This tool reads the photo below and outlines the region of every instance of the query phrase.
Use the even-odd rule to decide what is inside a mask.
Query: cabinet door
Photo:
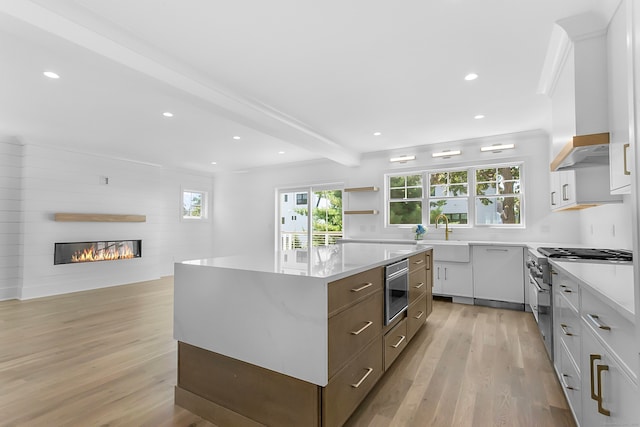
[[[629,80],[631,59],[629,55],[630,44],[627,43],[627,6],[632,2],[623,2],[616,12],[610,22],[607,35],[609,110],[610,140],[609,149],[610,177],[610,190],[612,194],[626,194],[630,192],[631,174],[630,169],[632,162],[629,150],[630,146],[629,119]]]
[[[560,171],[560,199],[561,207],[563,207],[577,203],[576,202],[576,185],[575,172],[571,170]]]
[[[561,172],[550,172],[550,207],[552,211],[561,207],[560,182],[560,176]]]
[[[590,330],[584,332],[582,338],[582,345],[583,349],[582,358],[582,417],[583,425],[591,427],[604,426],[638,426],[640,422],[640,414],[639,407],[640,395],[637,388],[621,369],[617,363],[603,346],[593,335]]]
[[[524,304],[524,276],[523,263],[524,251],[523,247],[505,246],[473,246],[473,294],[475,298]]]
[[[435,295],[443,295],[444,268],[441,262],[434,262],[433,265],[434,274],[433,279],[433,284],[432,293]]]
[[[440,261],[433,264],[434,273],[433,282],[433,294],[437,295],[456,296],[473,298],[473,287],[471,269],[471,263],[444,262]]]

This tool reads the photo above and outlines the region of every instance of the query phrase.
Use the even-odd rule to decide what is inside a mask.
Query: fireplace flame
[[[71,257],[71,263],[88,262],[134,258],[136,256],[133,250],[133,245],[129,242],[125,242],[127,243],[110,245],[102,248],[99,248],[93,245],[80,251],[76,251]]]

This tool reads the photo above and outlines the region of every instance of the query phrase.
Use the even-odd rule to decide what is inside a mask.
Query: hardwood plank
[[[25,301],[0,301],[0,425],[13,427],[32,426],[163,426],[216,427],[173,403],[177,374],[177,346],[172,336],[173,312],[173,280],[168,277],[160,280]],[[409,427],[442,426],[575,426],[563,394],[541,340],[531,313],[519,312],[435,301],[426,325],[418,331],[406,348],[348,421],[347,426]]]

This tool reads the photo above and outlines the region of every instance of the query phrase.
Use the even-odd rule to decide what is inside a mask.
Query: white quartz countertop
[[[240,255],[183,261],[182,264],[267,273],[325,278],[332,281],[376,267],[389,264],[419,253],[429,249],[429,245],[374,243],[365,243],[350,242],[328,246],[321,246],[308,249],[295,249],[281,252],[263,253],[251,253]]]
[[[551,259],[550,261],[552,265],[577,279],[583,284],[587,286],[602,298],[606,303],[632,321],[635,321],[634,316],[635,311],[634,304],[634,282],[633,265],[630,263],[613,263],[593,262],[575,261],[571,260],[559,261]]]

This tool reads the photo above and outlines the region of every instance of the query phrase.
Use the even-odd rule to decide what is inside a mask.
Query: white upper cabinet
[[[608,91],[609,95],[608,112],[610,139],[609,151],[610,173],[610,191],[614,194],[630,194],[631,172],[632,159],[630,152],[631,145],[630,134],[630,117],[633,117],[632,74],[632,44],[627,41],[631,39],[632,27],[630,23],[631,13],[631,1],[623,1],[610,21],[607,34]]]
[[[606,203],[611,203],[622,202],[622,196],[618,195],[611,195],[609,187],[609,167],[606,165],[596,165],[584,168],[570,169],[551,172],[550,205],[552,211],[581,209],[600,205]]]

